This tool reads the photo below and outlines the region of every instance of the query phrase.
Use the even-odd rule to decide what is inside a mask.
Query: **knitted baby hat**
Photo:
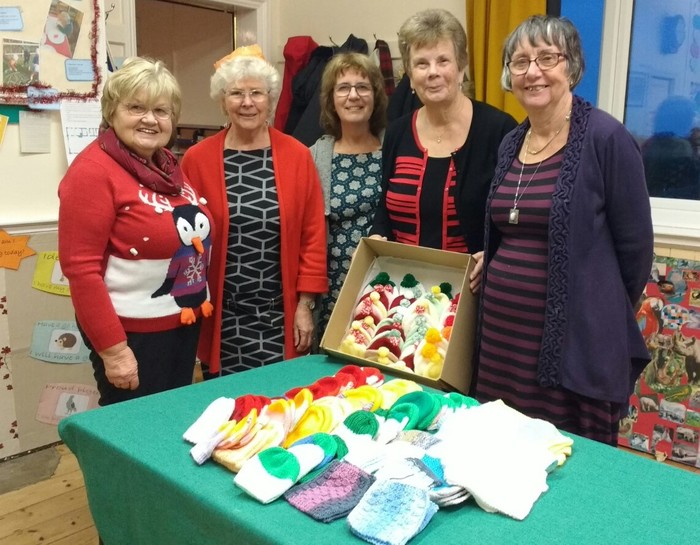
[[[316,520],[324,522],[331,522],[347,515],[358,503],[374,481],[374,477],[366,473],[359,468],[347,462],[333,460],[317,478],[294,487],[287,491],[284,495],[285,499],[293,506]]]
[[[347,519],[351,532],[364,540],[374,544],[403,545],[420,532],[426,526],[439,507],[429,499],[428,492],[396,481],[381,481],[377,480],[372,486],[349,515]]]
[[[272,447],[257,454],[246,462],[234,479],[234,483],[250,495],[262,503],[268,503],[278,498],[302,477],[318,467],[327,464],[335,456],[338,443],[330,435],[323,433],[316,433],[297,442],[286,450],[280,447]]]

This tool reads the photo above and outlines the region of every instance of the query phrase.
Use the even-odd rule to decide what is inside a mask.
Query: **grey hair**
[[[226,115],[225,104],[225,92],[227,87],[244,79],[256,79],[264,81],[269,94],[269,100],[270,104],[268,122],[273,123],[276,105],[281,91],[281,78],[276,68],[263,59],[255,56],[239,56],[221,64],[212,77],[210,83],[210,95],[212,99],[220,103],[222,110]]]
[[[501,85],[504,90],[512,91],[512,79],[507,63],[511,61],[511,57],[520,44],[527,43],[534,47],[540,42],[558,47],[562,54],[566,55],[566,68],[568,73],[570,90],[574,88],[582,79],[585,65],[581,43],[578,31],[570,20],[564,17],[557,17],[545,15],[534,15],[522,22],[506,39],[503,47]]]
[[[434,45],[441,40],[447,40],[453,43],[458,70],[466,70],[468,64],[467,45],[467,37],[464,28],[457,18],[447,10],[434,8],[421,11],[408,18],[401,26],[398,33],[399,48],[405,70],[410,76],[411,70],[410,63],[411,49]]]

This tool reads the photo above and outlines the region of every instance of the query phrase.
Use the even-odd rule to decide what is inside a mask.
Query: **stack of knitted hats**
[[[387,273],[380,273],[364,288],[354,309],[350,325],[339,347],[341,352],[394,368],[405,370],[436,380],[441,376],[444,362],[459,300],[459,294],[452,295],[452,286],[447,282],[432,286],[429,291],[411,274],[405,275],[398,288]]]
[[[376,369],[347,365],[332,376],[321,377],[312,384],[292,388],[276,399],[248,394],[234,399],[222,397],[212,402],[182,436],[194,445],[190,452],[197,463],[203,463],[209,456],[235,473],[234,485],[263,504],[283,497],[290,505],[317,521],[329,522],[346,517],[350,532],[370,543],[404,544],[424,529],[439,508],[463,503],[473,496],[484,510],[501,512],[519,520],[525,517],[540,494],[546,490],[545,477],[571,454],[571,441],[546,422],[526,417],[498,402],[482,405],[463,394],[426,391],[416,382],[404,379],[386,380]]]
[[[381,388],[386,388],[387,399],[391,399],[391,384],[384,385],[384,376],[376,368],[348,365],[343,367],[333,376],[321,377],[312,384],[291,389],[283,396],[272,399],[265,396],[247,394],[234,399],[223,397],[212,402],[192,426],[183,434],[183,438],[194,445],[191,450],[192,457],[199,465],[211,458],[237,473],[243,463],[259,452],[274,446],[288,446],[300,439],[317,432],[327,432],[336,427],[349,414],[357,410],[375,410],[381,407],[383,396]],[[407,384],[411,381],[399,381]]]

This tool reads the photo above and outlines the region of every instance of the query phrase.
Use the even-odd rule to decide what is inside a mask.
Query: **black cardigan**
[[[484,238],[485,204],[497,161],[499,146],[504,136],[518,125],[512,116],[488,104],[472,100],[473,108],[473,116],[470,130],[464,145],[452,154],[456,170],[457,196],[456,206],[462,230],[470,253],[483,250]],[[383,166],[382,197],[375,215],[371,234],[378,234],[393,239],[390,219],[386,208],[385,197],[389,180],[393,177],[396,159],[402,152],[406,139],[413,139],[412,112],[393,122],[387,130],[383,145]],[[427,163],[427,151],[422,158]]]

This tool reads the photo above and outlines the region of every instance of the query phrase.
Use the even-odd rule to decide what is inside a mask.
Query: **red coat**
[[[281,234],[281,269],[283,296],[286,359],[300,356],[294,346],[294,318],[300,292],[323,293],[328,290],[326,251],[327,247],[323,197],[318,175],[308,148],[295,139],[275,129],[269,128],[275,179],[280,212]],[[200,360],[207,363],[212,374],[220,370],[220,352],[222,313],[222,301],[226,253],[229,229],[229,213],[224,174],[223,151],[227,128],[190,148],[183,157],[182,168],[191,183],[206,200],[214,221],[216,237],[211,248],[211,262],[209,272],[209,283],[214,311],[213,319],[203,321],[198,353]]]

